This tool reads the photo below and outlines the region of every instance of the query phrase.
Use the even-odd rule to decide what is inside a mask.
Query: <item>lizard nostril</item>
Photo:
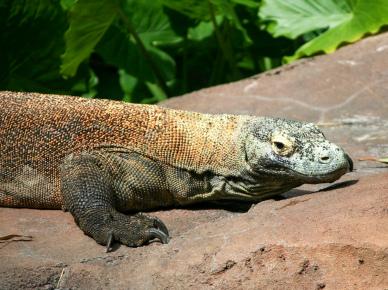
[[[328,156],[323,156],[320,158],[320,162],[323,163],[328,163],[330,161],[330,157]]]

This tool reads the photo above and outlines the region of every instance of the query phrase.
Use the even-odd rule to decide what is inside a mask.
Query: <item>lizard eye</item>
[[[284,149],[285,146],[282,142],[276,141],[274,142],[273,143],[278,150],[280,150]]]
[[[280,133],[274,133],[272,136],[271,140],[272,146],[272,150],[277,154],[283,156],[289,156],[293,153],[294,149],[294,141]]]

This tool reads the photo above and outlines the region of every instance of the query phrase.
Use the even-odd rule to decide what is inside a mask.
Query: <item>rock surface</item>
[[[0,243],[0,289],[219,289],[388,289],[388,167],[374,162],[356,162],[357,171],[337,182],[337,188],[328,188],[317,191],[329,185],[305,186],[284,195],[287,199],[263,201],[244,212],[207,208],[182,209],[156,212],[157,216],[164,220],[171,232],[172,240],[168,245],[153,244],[135,249],[120,247],[112,253],[105,254],[104,249],[82,233],[75,224],[70,214],[58,211],[0,208],[0,236],[11,234],[32,235],[34,240]],[[239,82],[207,89],[167,101],[163,105],[171,107],[205,112],[267,115],[319,122],[328,138],[341,145],[355,158],[388,155],[388,34],[382,34],[342,48],[334,54],[306,60]]]

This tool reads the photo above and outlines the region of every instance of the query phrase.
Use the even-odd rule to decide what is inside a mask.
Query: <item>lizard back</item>
[[[62,204],[60,189],[59,167],[65,157],[82,151],[103,150],[133,150],[155,160],[174,166],[199,173],[212,170],[215,174],[231,175],[244,164],[243,156],[238,153],[243,145],[239,137],[241,125],[250,117],[230,115],[211,115],[167,109],[151,105],[138,105],[106,100],[97,100],[66,96],[23,93],[0,92],[0,205],[13,207],[60,208]]]

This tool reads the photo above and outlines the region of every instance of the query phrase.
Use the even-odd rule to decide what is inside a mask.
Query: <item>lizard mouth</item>
[[[304,181],[307,183],[320,183],[333,182],[338,179],[343,175],[348,172],[352,172],[354,168],[354,165],[352,160],[349,155],[345,153],[344,157],[347,162],[346,166],[344,166],[340,167],[333,171],[323,174],[312,174],[312,175],[301,173],[301,172],[290,169],[292,171],[296,174],[300,175],[303,178],[305,178],[309,181]]]
[[[289,167],[279,167],[273,168],[274,174],[278,173],[282,173],[290,178],[300,180],[304,183],[314,184],[319,183],[328,183],[333,182],[338,179],[343,175],[348,172],[352,172],[354,168],[353,162],[348,154],[344,153],[344,160],[333,170],[325,171],[327,170],[317,171],[312,170],[308,173],[305,173],[293,168]]]
[[[340,168],[336,170],[325,174],[306,174],[290,169],[288,170],[292,171],[293,175],[297,176],[305,183],[311,184],[322,183],[330,183],[335,181],[338,179],[348,171],[343,168]]]
[[[279,179],[285,178],[289,183],[294,182],[306,183],[308,184],[327,183],[334,182],[347,172],[351,172],[353,169],[353,163],[347,162],[349,163],[347,167],[341,167],[329,172],[312,172],[308,174],[289,167],[280,167],[278,166],[270,168],[267,168],[267,170],[262,172],[256,172],[257,176],[264,175],[279,176]]]

